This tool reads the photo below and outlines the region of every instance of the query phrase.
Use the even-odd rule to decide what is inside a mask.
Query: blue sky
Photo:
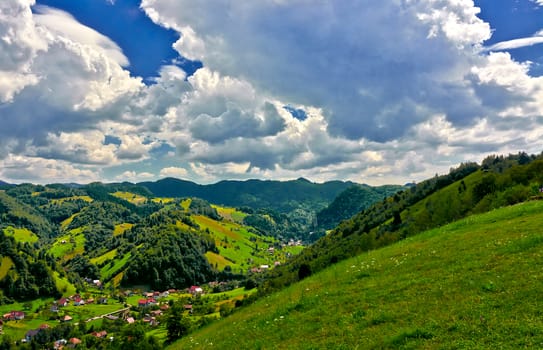
[[[228,179],[290,179],[302,176],[317,182],[336,179],[375,184],[419,181],[465,161],[481,161],[486,155],[520,152],[541,153],[543,126],[543,0],[530,0],[352,1],[263,0],[258,2],[219,2],[208,0],[5,0],[0,5],[0,118],[4,127],[0,129],[0,179],[12,182],[38,182],[142,181],[171,176],[207,183]]]

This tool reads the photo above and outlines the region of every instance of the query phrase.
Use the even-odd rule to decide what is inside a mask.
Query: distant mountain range
[[[0,187],[11,186],[12,186],[12,185],[4,181],[0,180]]]
[[[237,181],[228,180],[208,185],[200,185],[190,181],[171,178],[166,178],[155,182],[143,182],[136,184],[145,187],[158,197],[198,197],[213,203],[239,207],[246,206],[253,208],[268,208],[283,212],[289,212],[293,210],[303,208],[315,211],[321,210],[334,200],[338,194],[355,184],[349,181],[331,181],[320,184],[311,182],[304,178],[288,181],[255,180]]]

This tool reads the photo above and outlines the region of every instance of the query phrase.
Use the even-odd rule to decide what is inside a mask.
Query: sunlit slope
[[[200,330],[173,344],[171,349],[344,349],[391,348],[452,349],[543,348],[543,300],[540,295],[543,284],[543,270],[541,266],[543,255],[543,201],[537,201],[508,207],[465,219],[421,234],[384,248],[366,253],[344,261],[270,296],[261,299],[254,304]]]

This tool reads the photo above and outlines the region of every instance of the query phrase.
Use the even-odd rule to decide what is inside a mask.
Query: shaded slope
[[[189,181],[168,178],[153,182],[144,182],[137,185],[147,187],[157,197],[198,197],[214,203],[237,207],[244,206],[255,208],[270,208],[282,212],[286,212],[303,207],[318,210],[322,209],[341,192],[353,184],[352,182],[333,181],[320,184],[310,182],[304,179],[299,179],[285,182],[277,181],[250,180],[244,181],[223,181],[209,185],[199,185]]]
[[[192,334],[172,345],[171,349],[279,349],[428,348],[465,348],[476,349],[540,347],[543,342],[543,320],[541,314],[540,282],[543,277],[539,263],[543,252],[543,235],[540,228],[543,223],[543,202],[537,201],[505,208],[478,216],[473,216],[443,227],[435,229],[387,247],[366,253],[342,262],[270,296],[266,297],[228,317]]]
[[[357,213],[367,208],[373,204],[405,188],[404,186],[392,185],[379,186],[375,187],[364,185],[353,185],[342,192],[324,209],[317,213],[317,217],[318,227],[326,230],[336,227],[342,221],[351,217]]]

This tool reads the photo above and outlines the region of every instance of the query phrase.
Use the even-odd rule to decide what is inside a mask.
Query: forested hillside
[[[350,195],[348,203],[344,202],[345,197],[336,200],[334,205],[328,209],[329,204],[344,191],[357,185],[349,181],[331,181],[320,184],[311,182],[302,178],[286,182],[276,181],[249,180],[245,181],[222,181],[215,184],[201,185],[188,181],[171,178],[167,178],[154,182],[145,182],[137,184],[148,189],[157,196],[198,197],[214,203],[237,208],[250,215],[246,218],[246,224],[280,238],[291,239],[301,239],[306,242],[310,243],[321,237],[326,229],[331,228],[340,221],[335,218],[344,219],[348,218],[358,211],[401,189],[401,186],[393,186],[371,187],[366,185],[360,186],[361,192],[354,198]]]
[[[381,247],[431,228],[445,224],[476,213],[482,213],[496,208],[521,202],[533,198],[541,198],[543,185],[543,156],[530,156],[523,153],[506,156],[490,156],[479,165],[475,163],[467,163],[451,170],[449,174],[431,178],[396,194],[364,210],[349,220],[343,222],[327,236],[321,239],[283,266],[270,272],[260,289],[264,292],[279,289],[339,261],[366,251]]]
[[[317,228],[325,230],[334,228],[342,221],[349,218],[376,203],[392,195],[401,190],[405,189],[405,186],[393,185],[389,185],[372,187],[367,185],[353,185],[342,192],[335,198],[331,204],[317,213]]]
[[[128,183],[110,184],[93,183],[85,186],[23,184],[7,187],[0,191],[0,259],[2,263],[0,270],[1,302],[6,303],[16,300],[29,300],[39,297],[58,296],[69,290],[85,290],[87,279],[98,280],[112,289],[134,285],[145,286],[154,290],[179,289],[212,281],[244,280],[249,269],[284,262],[289,256],[298,252],[302,247],[285,245],[289,239],[299,239],[298,235],[303,229],[303,223],[291,229],[293,225],[287,215],[261,209],[254,213],[250,207],[243,211],[211,204],[203,199],[193,198],[155,197],[147,188]],[[254,218],[264,218],[272,224],[263,226]]]
[[[543,201],[532,201],[473,216],[417,235],[383,248],[364,253],[331,266],[271,295],[265,297],[226,318],[194,332],[173,344],[167,349],[416,349],[525,349],[540,348],[543,341],[543,320],[540,316],[543,303],[540,297],[541,257],[543,253]]]

